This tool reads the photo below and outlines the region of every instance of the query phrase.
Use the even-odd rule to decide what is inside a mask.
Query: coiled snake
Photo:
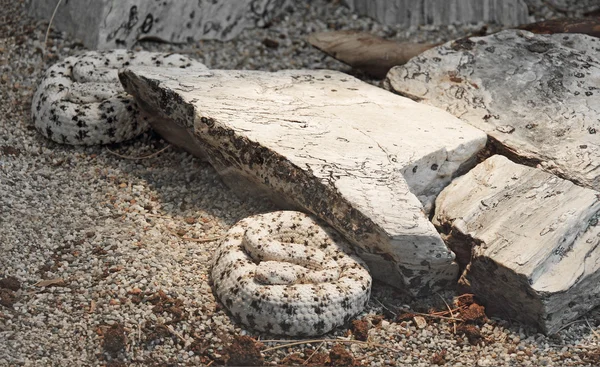
[[[362,310],[369,300],[372,280],[365,263],[350,250],[349,245],[304,213],[292,211],[279,211],[245,218],[231,228],[217,250],[212,271],[212,278],[217,296],[236,319],[251,328],[275,334],[294,336],[320,335],[342,325]]]

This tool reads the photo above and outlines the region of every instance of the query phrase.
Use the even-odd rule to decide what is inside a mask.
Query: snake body
[[[217,250],[212,270],[212,279],[216,295],[235,318],[250,328],[274,334],[293,336],[320,335],[346,323],[366,306],[369,299],[372,280],[364,262],[350,250],[349,245],[304,213],[291,211],[279,211],[245,218],[231,228]]]
[[[32,107],[32,115],[36,129],[46,137],[60,143],[78,145],[91,145],[115,143],[131,139],[147,130],[149,126],[147,119],[142,115],[132,96],[125,92],[118,79],[118,69],[130,66],[144,66],[194,68],[206,68],[203,64],[182,55],[141,51],[137,52],[125,50],[112,50],[108,51],[90,51],[77,56],[67,57],[49,68],[33,96]]]

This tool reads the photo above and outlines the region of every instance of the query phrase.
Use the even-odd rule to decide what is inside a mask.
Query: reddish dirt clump
[[[109,328],[104,332],[103,339],[103,347],[106,353],[113,355],[126,348],[126,336],[124,328],[121,324],[115,323]]]
[[[469,324],[462,324],[457,326],[456,333],[458,335],[464,334],[468,340],[471,345],[478,345],[482,340],[482,336],[480,331],[475,325]]]
[[[232,343],[226,347],[223,354],[227,365],[234,366],[258,366],[264,364],[264,359],[261,354],[260,349],[262,348],[263,344],[248,336],[234,336]]]
[[[16,292],[17,291],[21,288],[21,284],[17,278],[15,277],[10,276],[5,278],[0,279],[0,288],[8,289]]]
[[[368,320],[364,319],[359,319],[361,320],[356,320],[352,321],[352,332],[356,338],[358,340],[362,341],[366,341],[368,338],[368,332],[370,328],[370,325]]]
[[[11,309],[16,301],[16,297],[15,294],[12,290],[0,288],[0,305],[4,306]]]
[[[164,312],[170,313],[174,319],[169,323],[176,323],[182,320],[186,317],[183,307],[183,301],[179,299],[170,297],[163,291],[159,290],[158,292],[151,296],[146,299],[150,304],[156,305],[151,309],[156,314],[160,314]]]
[[[298,366],[306,366],[313,367],[329,365],[329,357],[326,353],[321,353],[311,349],[304,349],[304,357],[299,353],[294,353],[289,355],[282,360],[280,364],[282,365],[289,366],[293,365]]]
[[[331,366],[354,366],[356,361],[352,355],[341,345],[337,344],[331,348],[329,355],[330,363]]]
[[[487,320],[484,307],[473,302],[467,309],[460,311],[461,318],[466,321],[465,322],[477,324],[484,324]]]
[[[434,353],[431,359],[431,363],[434,365],[439,365],[437,366],[445,365],[446,361],[445,357],[447,353],[447,351],[445,350],[443,350],[438,353]]]

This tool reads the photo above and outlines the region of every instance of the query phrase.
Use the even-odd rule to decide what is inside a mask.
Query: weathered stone
[[[143,108],[156,117],[152,126],[174,144],[180,144],[179,138],[185,137],[184,146],[196,143],[196,153],[205,156],[219,172],[226,183],[239,193],[275,198],[282,208],[300,209],[315,214],[338,230],[359,249],[361,257],[367,262],[374,277],[415,294],[424,293],[454,283],[458,271],[453,257],[424,213],[418,195],[427,203],[445,186],[457,171],[470,165],[473,157],[485,144],[485,134],[441,110],[420,104],[360,81],[341,72],[297,70],[272,73],[255,71],[232,71],[186,72],[181,69],[132,68],[121,73],[121,82]]]
[[[461,279],[471,286],[473,293],[485,303],[487,310],[500,316],[507,316],[536,326],[546,333],[554,333],[562,326],[600,304],[600,192],[583,188],[541,170],[517,164],[500,155],[494,155],[463,176],[453,181],[437,198],[434,223],[447,232],[447,243],[459,253],[471,253],[471,261]]]
[[[535,35],[525,31],[508,30],[490,36],[465,39],[451,42],[425,52],[409,61],[406,65],[393,68],[387,75],[388,88],[426,103],[443,108],[467,122],[487,132],[497,150],[517,161],[526,162],[531,165],[541,164],[548,171],[596,190],[600,190],[600,91],[597,84],[600,79],[600,39],[580,34]]]
[[[592,12],[600,9],[600,3],[596,0],[537,0],[526,0],[529,2],[536,3],[540,2],[557,10],[562,12],[575,11]]]
[[[412,26],[430,24],[437,25],[459,23],[488,22],[503,24],[508,26],[517,25],[528,22],[528,7],[522,0],[396,0],[392,1],[386,0],[344,0],[350,9],[362,15],[366,15],[375,19],[384,24],[393,25]]]
[[[237,36],[243,29],[266,25],[270,18],[282,10],[288,0],[240,0],[232,1],[220,0],[180,1],[174,0],[152,1],[130,0],[78,0],[76,1],[63,1],[57,11],[53,24],[57,28],[81,39],[88,48],[97,49],[128,48],[140,39],[159,39],[167,42],[178,43],[190,42],[205,39],[229,40]],[[56,5],[56,0],[30,0],[29,14],[45,21],[50,19]]]

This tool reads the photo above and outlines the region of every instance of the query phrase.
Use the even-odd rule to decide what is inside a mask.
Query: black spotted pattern
[[[348,244],[331,235],[331,229],[322,227],[306,214],[292,211],[279,211],[246,218],[233,226],[219,246],[215,255],[211,274],[216,294],[236,320],[255,330],[289,336],[308,336],[324,334],[344,324],[364,309],[369,299],[372,280],[365,263],[351,251]],[[252,257],[253,247],[269,248],[271,243],[278,243],[274,248],[275,253],[259,252],[270,263],[273,257],[277,258],[274,267],[280,267],[283,271],[289,266],[288,257],[294,258],[293,266],[306,263],[310,265],[308,272],[317,272],[319,264],[324,266],[334,260],[338,267],[336,279],[324,279],[316,283],[306,282],[306,278],[299,278],[294,284],[271,284],[259,281],[254,277],[261,260]],[[308,248],[302,251],[293,246],[287,247],[291,240]],[[262,243],[246,244],[258,238]],[[323,253],[314,253],[312,249],[317,249]]]
[[[92,145],[114,143],[130,139],[146,131],[149,127],[147,119],[141,115],[138,107],[131,96],[125,92],[118,80],[118,69],[129,66],[153,66],[187,68],[205,68],[203,64],[182,55],[121,50],[90,51],[77,56],[68,57],[49,68],[34,95],[32,105],[32,116],[37,130],[46,137],[59,143],[78,145]]]

